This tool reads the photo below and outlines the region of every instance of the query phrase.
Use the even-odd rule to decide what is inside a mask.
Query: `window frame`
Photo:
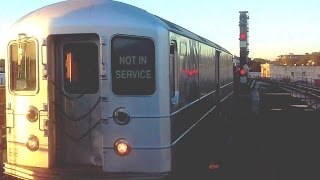
[[[110,65],[111,83],[111,91],[115,96],[124,97],[131,97],[148,96],[153,96],[157,90],[157,53],[155,40],[151,37],[147,36],[143,36],[124,34],[114,34],[110,39]],[[113,76],[113,67],[112,63],[113,53],[113,40],[117,38],[133,38],[140,39],[149,40],[152,42],[154,51],[154,84],[153,91],[149,94],[123,94],[114,91]]]
[[[98,43],[93,40],[89,39],[91,40],[87,39],[89,40],[64,40],[60,45],[61,59],[64,61],[60,64],[61,72],[61,80],[62,84],[61,86],[64,92],[64,93],[76,95],[75,94],[95,94],[99,92],[100,88],[100,64],[99,66],[100,60],[100,47]],[[65,85],[65,77],[64,73],[65,73],[64,67],[65,69],[64,49],[65,45],[72,44],[80,44],[82,43],[90,43],[96,45],[97,49],[97,61],[98,69],[97,67],[98,73],[98,77],[97,75],[98,81],[98,86],[97,90],[92,93],[85,92],[85,93],[82,92],[78,93],[73,93],[66,90]]]
[[[8,66],[8,80],[7,84],[8,86],[7,88],[10,94],[15,95],[25,95],[29,96],[30,95],[34,95],[39,93],[39,86],[40,88],[39,82],[40,84],[39,77],[39,42],[37,38],[32,36],[31,37],[27,37],[20,39],[13,40],[8,43],[7,50],[7,54],[8,62],[7,60]],[[35,51],[36,61],[35,59],[36,66],[35,71],[36,69],[35,76],[36,76],[35,81],[35,89],[33,90],[23,90],[19,91],[15,90],[12,89],[12,65],[11,50],[11,46],[14,44],[19,45],[19,41],[20,43],[22,41],[34,41],[35,43],[35,47],[36,53]]]
[[[170,42],[169,55],[169,82],[170,92],[170,96],[172,99],[175,95],[175,91],[176,91],[180,90],[178,88],[178,54],[177,56],[178,52],[177,41],[176,39],[172,39]]]

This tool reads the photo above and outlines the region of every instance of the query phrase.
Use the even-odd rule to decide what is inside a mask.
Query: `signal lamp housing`
[[[241,69],[240,71],[240,75],[245,75],[245,73],[246,73],[244,69]]]
[[[247,37],[245,33],[241,33],[240,36],[240,40],[246,40],[246,36]]]

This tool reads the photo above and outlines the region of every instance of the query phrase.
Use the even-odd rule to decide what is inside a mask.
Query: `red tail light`
[[[116,140],[114,144],[114,149],[117,155],[118,154],[120,156],[125,156],[129,154],[130,154],[131,150],[131,147],[127,140],[121,138],[121,139]]]

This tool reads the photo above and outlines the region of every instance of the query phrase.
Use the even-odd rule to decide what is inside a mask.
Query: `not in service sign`
[[[111,54],[112,60],[112,89],[115,94],[120,95],[150,95],[154,93],[155,89],[155,50],[153,41],[151,39],[138,37],[118,36],[112,39],[112,50]]]

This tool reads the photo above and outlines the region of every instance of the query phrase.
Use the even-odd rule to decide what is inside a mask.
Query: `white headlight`
[[[28,111],[26,115],[27,119],[31,122],[36,122],[38,118],[38,114],[39,112],[37,108],[33,106],[30,106]]]

